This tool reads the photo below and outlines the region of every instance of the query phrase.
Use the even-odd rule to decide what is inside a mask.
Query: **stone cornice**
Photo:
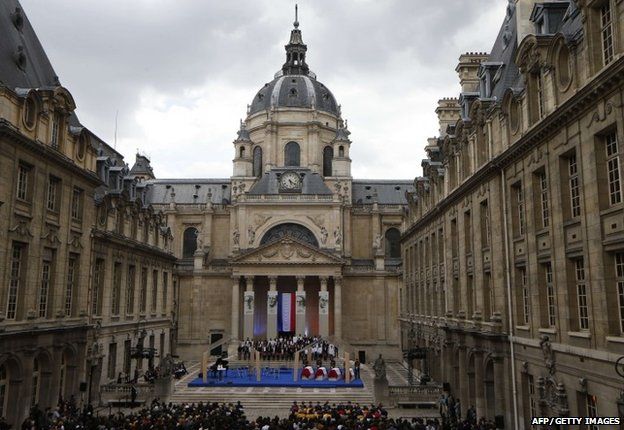
[[[498,173],[542,142],[559,129],[564,124],[582,115],[601,97],[619,85],[624,81],[624,55],[608,67],[601,71],[593,80],[577,91],[575,95],[566,101],[553,112],[525,132],[524,136],[503,152],[489,161],[450,193],[447,197],[440,201],[417,221],[407,228],[400,239],[403,243],[412,233],[425,225],[435,218],[441,216],[445,210],[485,180]]]
[[[177,262],[176,257],[172,254],[150,245],[145,244],[129,238],[122,236],[117,233],[95,229],[92,229],[92,235],[94,238],[103,240],[123,247],[129,249],[137,250],[167,260],[173,263]]]

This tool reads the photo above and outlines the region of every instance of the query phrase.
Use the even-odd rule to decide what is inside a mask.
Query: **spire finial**
[[[295,28],[297,28],[299,27],[298,16],[298,4],[296,4],[295,7],[295,20],[293,24]]]

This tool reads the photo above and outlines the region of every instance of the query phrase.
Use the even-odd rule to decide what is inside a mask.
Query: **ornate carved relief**
[[[34,236],[31,232],[29,228],[28,222],[24,220],[19,220],[18,223],[14,227],[9,229],[9,233],[10,232],[14,233],[21,237],[28,239],[29,238],[33,238]]]

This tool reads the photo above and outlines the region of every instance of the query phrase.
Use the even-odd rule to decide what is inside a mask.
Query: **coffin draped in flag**
[[[296,304],[295,293],[281,293],[278,297],[278,332],[295,332],[295,308]]]

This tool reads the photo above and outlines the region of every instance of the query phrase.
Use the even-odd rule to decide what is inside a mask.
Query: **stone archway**
[[[495,381],[494,370],[494,363],[492,359],[488,359],[485,364],[484,379],[483,383],[484,383],[486,413],[486,417],[493,420],[495,413],[495,404],[496,400],[495,389],[495,383],[501,383],[501,381]]]
[[[476,365],[475,354],[473,353],[469,355],[467,364],[468,388],[468,400],[469,404],[465,405],[465,411],[467,411],[469,407],[475,407],[476,397],[476,383],[480,383],[482,381],[476,381]]]
[[[52,375],[53,363],[49,353],[47,350],[41,350],[35,354],[33,360],[33,372],[31,378],[31,398],[29,401],[31,405],[39,405],[40,409],[44,410],[47,406],[54,406],[57,394],[53,388],[52,379]]]
[[[4,416],[8,423],[16,423],[21,418],[19,415],[21,402],[20,401],[20,394],[22,387],[22,370],[19,361],[14,357],[10,356],[4,360],[0,360],[0,416]]]

